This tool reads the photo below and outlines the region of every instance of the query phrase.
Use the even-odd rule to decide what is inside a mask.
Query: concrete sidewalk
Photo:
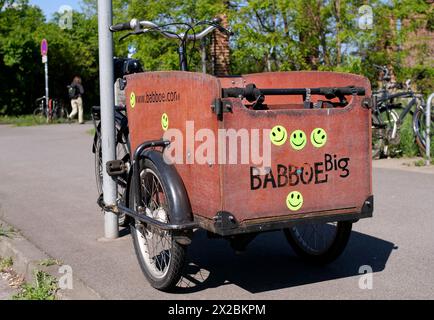
[[[416,158],[400,158],[382,159],[373,161],[373,168],[400,170],[412,172],[416,173],[429,174],[434,174],[434,165],[426,166],[419,166],[415,164],[424,161],[420,156]]]
[[[189,264],[184,282],[189,287],[172,294],[160,292],[150,287],[141,272],[134,253],[131,238],[127,234],[114,241],[100,241],[103,234],[103,217],[97,204],[93,156],[91,152],[92,138],[87,132],[91,125],[57,125],[17,128],[0,125],[0,218],[14,226],[34,245],[48,255],[72,267],[74,275],[103,298],[113,299],[345,299],[434,298],[431,267],[434,263],[434,219],[432,214],[434,205],[434,180],[433,175],[405,170],[375,168],[374,173],[375,210],[373,219],[367,219],[355,224],[349,244],[343,255],[335,263],[323,268],[308,267],[292,252],[281,233],[268,233],[259,236],[244,254],[237,257],[225,241],[207,239],[204,232],[197,232],[189,251]],[[359,269],[363,265],[370,265],[374,273],[374,290],[362,290],[358,287]]]

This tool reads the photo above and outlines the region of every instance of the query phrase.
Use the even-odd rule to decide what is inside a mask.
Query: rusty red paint
[[[279,147],[271,145],[272,155],[271,169],[275,176],[279,167],[283,173],[282,166],[293,167],[309,174],[316,169],[318,176],[313,175],[309,183],[288,184],[274,187],[270,180],[264,188],[251,189],[251,164],[223,165],[176,164],[176,167],[185,184],[194,214],[210,219],[219,211],[231,212],[238,221],[293,215],[303,216],[316,212],[359,212],[365,200],[372,194],[371,161],[371,123],[369,110],[362,107],[363,97],[348,97],[350,103],[346,108],[324,109],[303,109],[301,96],[267,96],[265,101],[271,109],[258,111],[247,109],[240,99],[228,98],[222,101],[230,101],[233,107],[232,113],[226,113],[220,122],[210,108],[214,98],[221,98],[221,88],[242,87],[252,82],[259,88],[280,88],[335,87],[352,85],[365,88],[367,97],[371,94],[369,81],[363,77],[350,74],[326,72],[288,72],[253,74],[236,77],[219,78],[198,73],[174,71],[170,72],[151,72],[127,76],[127,98],[133,91],[136,97],[134,108],[129,104],[127,110],[131,136],[131,145],[134,150],[143,141],[163,138],[164,131],[161,125],[161,115],[167,113],[169,120],[169,128],[177,128],[186,135],[186,121],[194,120],[195,129],[208,128],[217,134],[217,129],[270,129],[276,125],[283,125],[289,134],[295,130],[304,130],[308,140],[313,129],[322,127],[327,133],[327,143],[321,148],[314,147],[309,140],[301,151],[294,150],[288,142]],[[296,212],[289,211],[285,201],[290,191],[299,191],[303,196],[303,206]],[[325,173],[317,172],[326,169],[321,163],[337,166],[339,160],[348,158],[349,176],[341,177],[340,170],[330,170]],[[146,103],[147,98],[157,102],[152,103]],[[327,182],[314,183],[324,180],[327,172]],[[321,97],[311,96],[314,102]],[[201,144],[195,141],[195,149]],[[161,95],[166,94],[164,102]]]

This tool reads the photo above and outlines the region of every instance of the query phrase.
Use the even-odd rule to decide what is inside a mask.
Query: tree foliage
[[[419,89],[427,93],[434,90],[434,68],[433,57],[426,53],[433,51],[432,37],[422,37],[433,32],[434,11],[432,1],[420,0],[228,0],[113,0],[114,23],[127,21],[132,18],[146,19],[161,24],[179,22],[194,23],[204,19],[209,20],[221,13],[227,14],[234,35],[231,39],[231,69],[234,74],[286,70],[331,70],[358,73],[368,76],[375,86],[378,74],[373,64],[390,65],[398,82],[411,77],[417,84]],[[93,104],[98,104],[98,49],[97,0],[82,0],[83,13],[73,12],[73,29],[61,29],[57,21],[61,18],[58,14],[48,21],[38,7],[29,5],[28,0],[0,0],[0,114],[19,114],[32,112],[32,102],[44,93],[44,77],[39,48],[41,38],[47,38],[49,45],[50,96],[66,98],[66,86],[77,73],[82,76],[87,93],[85,103],[88,107]],[[118,41],[123,34],[119,33],[114,34],[116,56],[128,56],[128,45],[137,47],[136,57],[141,60],[146,70],[171,70],[179,68],[176,41],[151,33],[128,38],[122,42]],[[373,28],[359,28],[360,7],[367,4],[373,9]],[[189,46],[190,70],[201,71],[199,48],[197,43]]]

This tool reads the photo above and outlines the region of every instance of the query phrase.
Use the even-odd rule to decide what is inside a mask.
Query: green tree
[[[124,22],[134,18],[150,20],[158,24],[184,22],[192,24],[200,20],[208,20],[222,13],[228,14],[230,26],[235,35],[230,39],[232,68],[233,74],[285,70],[328,70],[358,73],[369,77],[375,87],[378,73],[373,64],[389,65],[399,82],[411,77],[422,91],[427,93],[434,90],[434,69],[432,55],[427,57],[427,53],[433,50],[432,38],[420,36],[433,31],[434,11],[432,2],[425,0],[216,0],[149,0],[139,1],[113,0],[114,23]],[[34,99],[44,94],[44,77],[39,48],[41,39],[46,38],[49,43],[50,96],[62,97],[66,100],[66,86],[77,73],[82,76],[86,90],[85,104],[89,109],[90,105],[99,103],[98,82],[98,33],[96,0],[82,0],[83,13],[73,12],[73,29],[61,29],[58,23],[60,16],[56,15],[48,22],[39,8],[29,5],[28,0],[0,0],[0,114],[19,114],[32,112]],[[115,56],[127,57],[129,44],[137,47],[136,57],[141,60],[146,70],[177,70],[179,66],[176,41],[152,32],[118,41],[126,32],[114,33]],[[358,25],[360,7],[367,4],[372,7],[374,18],[372,29],[361,29]],[[201,71],[200,56],[197,43],[189,45],[190,70]],[[178,26],[180,32],[184,27]]]
[[[0,88],[2,93],[0,97],[0,114],[20,114],[31,113],[34,107],[33,103],[36,98],[44,95],[44,73],[40,53],[40,43],[43,38],[47,38],[49,45],[49,79],[50,97],[62,98],[68,103],[66,85],[70,83],[74,75],[78,74],[82,76],[86,88],[85,105],[98,104],[98,51],[97,28],[97,17],[93,15],[88,16],[81,13],[73,12],[73,29],[60,29],[58,22],[58,15],[51,21],[47,22],[41,10],[37,7],[29,5],[27,0],[5,2],[0,14]]]
[[[39,46],[33,39],[34,30],[44,23],[44,17],[40,9],[28,5],[26,1],[20,1],[14,2],[15,6],[9,0],[9,6],[5,6],[0,12],[0,87],[1,94],[0,99],[0,114],[15,114],[29,111],[33,99],[36,98],[33,88],[40,88],[37,78],[44,80],[40,60]]]

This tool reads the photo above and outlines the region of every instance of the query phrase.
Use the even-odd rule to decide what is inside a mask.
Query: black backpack
[[[77,87],[76,86],[68,85],[67,87],[68,91],[68,95],[70,99],[73,99],[77,97],[78,95],[77,91]]]

